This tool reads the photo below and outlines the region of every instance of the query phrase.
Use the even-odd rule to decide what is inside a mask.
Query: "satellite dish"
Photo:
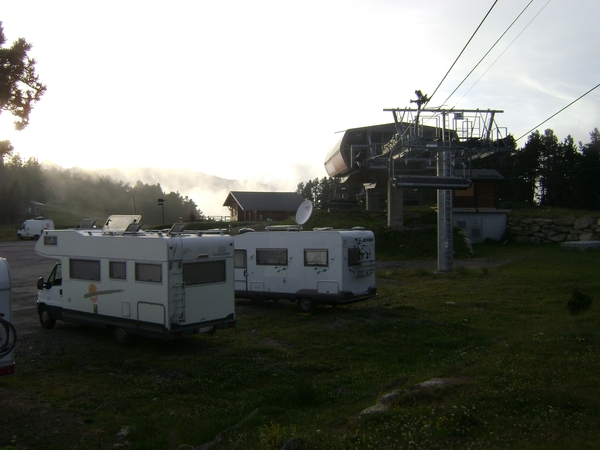
[[[301,226],[308,221],[312,213],[313,209],[313,204],[310,200],[306,200],[298,207],[296,215],[296,223]]]

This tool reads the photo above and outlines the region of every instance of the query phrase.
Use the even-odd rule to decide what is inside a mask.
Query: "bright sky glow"
[[[326,176],[323,163],[340,130],[393,121],[384,108],[408,107],[416,89],[431,95],[492,5],[493,0],[321,0],[139,1],[135,0],[98,2],[31,0],[27,2],[3,2],[1,17],[8,45],[21,36],[33,45],[37,73],[48,89],[32,113],[29,126],[22,132],[13,131],[13,116],[7,113],[0,115],[0,140],[9,139],[20,155],[64,166],[102,170],[150,168],[184,169],[234,180],[274,181],[283,190],[295,190],[297,183]],[[445,106],[504,110],[496,122],[517,138],[600,82],[600,2],[587,0],[534,0],[520,19]],[[428,106],[439,106],[530,1],[500,0]],[[560,140],[572,135],[576,141],[589,142],[589,133],[600,124],[600,87],[540,128],[552,128]],[[206,214],[222,214],[182,188],[159,179],[162,186],[191,196]]]

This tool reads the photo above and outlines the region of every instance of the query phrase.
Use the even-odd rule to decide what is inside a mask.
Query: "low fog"
[[[164,192],[176,192],[193,200],[205,216],[229,216],[229,210],[223,205],[230,191],[287,192],[295,192],[298,184],[317,178],[322,178],[327,176],[324,168],[320,171],[311,164],[293,166],[294,177],[289,179],[267,178],[250,178],[242,180],[234,180],[221,178],[201,172],[184,169],[167,169],[151,168],[121,169],[117,168],[107,169],[95,169],[94,173],[101,176],[109,176],[116,181],[121,181],[133,185],[138,181],[149,184],[160,184]]]

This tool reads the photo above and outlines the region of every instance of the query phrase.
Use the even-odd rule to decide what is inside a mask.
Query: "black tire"
[[[4,357],[13,351],[15,345],[17,340],[17,335],[16,330],[13,324],[3,319],[0,319],[0,357]]]
[[[116,343],[121,346],[125,346],[129,344],[131,341],[131,337],[130,335],[124,328],[120,327],[117,327],[113,328],[113,335]]]
[[[20,234],[18,234],[18,238],[19,240],[23,240],[25,238]]]
[[[308,298],[302,298],[297,300],[297,304],[299,309],[303,312],[307,313],[311,313],[315,311],[316,307],[316,303],[312,300]]]
[[[38,312],[41,326],[45,329],[52,329],[56,323],[56,319],[52,315],[49,308],[45,305],[40,305]]]

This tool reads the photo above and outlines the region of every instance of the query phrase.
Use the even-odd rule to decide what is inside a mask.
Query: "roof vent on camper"
[[[174,223],[168,232],[169,235],[181,234],[185,229],[187,227],[187,223]]]
[[[104,225],[102,230],[104,234],[120,234],[126,231],[130,224],[134,224],[141,223],[141,215],[111,215],[109,217]]]
[[[126,234],[137,235],[141,228],[143,224],[141,223],[132,223],[127,226],[128,227],[124,230],[124,234]]]
[[[79,225],[78,229],[83,230],[87,230],[94,229],[97,219],[84,219],[80,226]]]

